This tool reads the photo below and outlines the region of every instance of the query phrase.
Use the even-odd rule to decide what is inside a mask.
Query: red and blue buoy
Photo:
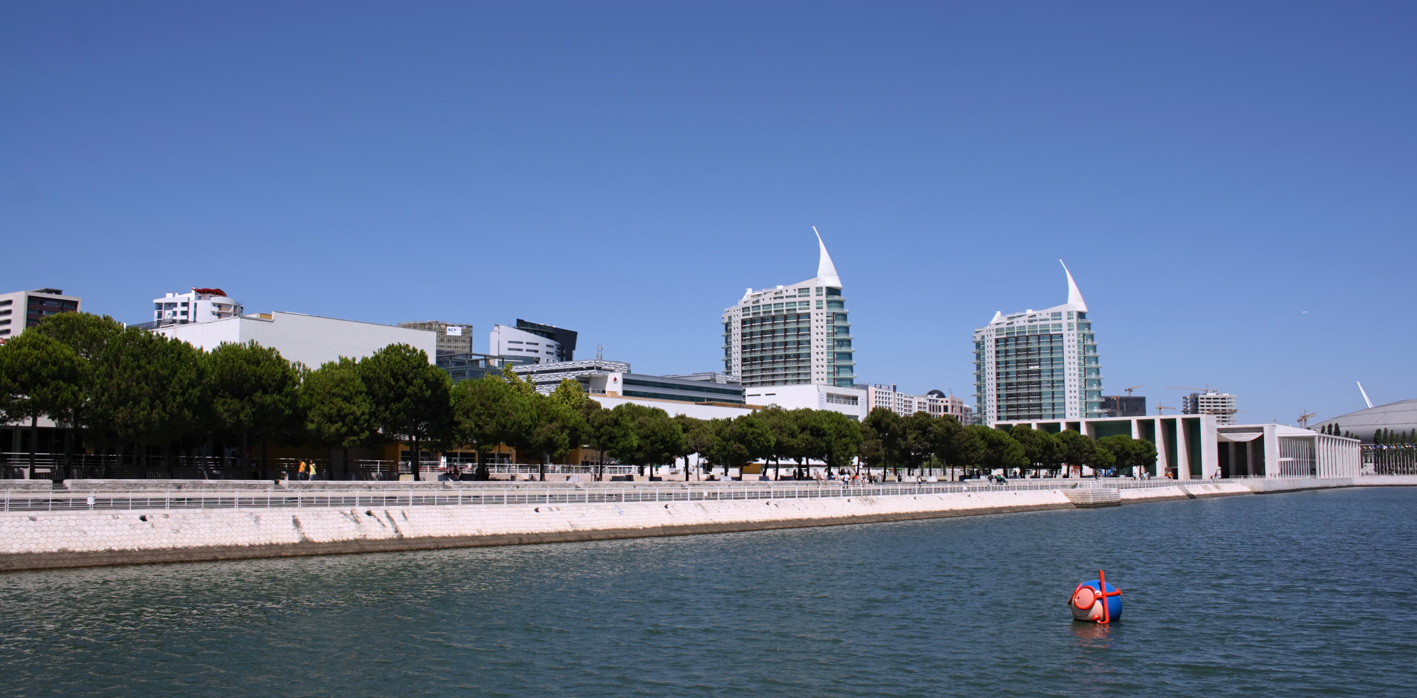
[[[1122,611],[1121,591],[1106,582],[1104,572],[1099,570],[1099,579],[1080,583],[1070,598],[1069,603],[1074,619],[1080,621],[1088,621],[1103,624],[1120,619]]]

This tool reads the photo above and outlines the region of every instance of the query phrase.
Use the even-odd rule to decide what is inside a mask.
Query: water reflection
[[[1071,622],[1071,630],[1078,640],[1081,647],[1096,648],[1111,648],[1111,639],[1112,625],[1093,622],[1084,622],[1075,620]]]

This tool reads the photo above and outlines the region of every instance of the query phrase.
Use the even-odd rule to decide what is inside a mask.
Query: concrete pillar
[[[1196,445],[1200,448],[1202,479],[1209,479],[1214,476],[1218,478],[1219,465],[1218,460],[1218,443],[1216,419],[1213,415],[1200,415],[1199,422],[1200,444]]]
[[[1167,438],[1163,428],[1163,421],[1159,416],[1154,419],[1154,431],[1156,438],[1155,444],[1158,452],[1158,456],[1156,468],[1158,477],[1163,476],[1170,465],[1167,444]]]
[[[1276,425],[1264,425],[1265,470],[1267,478],[1280,477],[1280,461],[1279,444]]]
[[[1186,436],[1185,419],[1181,417],[1176,417],[1176,442],[1177,462],[1175,466],[1178,480],[1191,480],[1189,450]]]
[[[1139,419],[1135,418],[1130,419],[1131,432],[1131,436],[1134,440],[1141,438],[1139,423]]]

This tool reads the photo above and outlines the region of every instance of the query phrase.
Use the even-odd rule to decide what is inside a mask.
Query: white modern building
[[[220,288],[194,288],[186,293],[167,292],[162,298],[154,299],[153,327],[202,323],[240,316],[244,311],[241,304],[229,296]]]
[[[1236,395],[1208,390],[1203,393],[1192,393],[1182,398],[1181,414],[1206,414],[1215,416],[1218,424],[1225,425],[1234,424],[1237,407]]]
[[[1006,315],[998,311],[988,325],[974,330],[976,388],[976,406],[985,424],[1020,421],[1094,418],[1103,416],[1102,378],[1096,342],[1086,304],[1072,276],[1064,264],[1068,287],[1067,302],[1055,307]]]
[[[1026,424],[1035,429],[1056,433],[1066,430],[1079,432],[1096,439],[1120,434],[1153,442],[1159,457],[1151,475],[1186,480],[1203,480],[1217,478],[1352,478],[1361,475],[1361,454],[1359,440],[1321,434],[1311,430],[1275,424],[1243,425],[1220,425],[1213,414],[1184,415],[1049,421],[1032,420],[995,422],[995,428],[1009,428],[1016,424]]]
[[[314,368],[343,357],[357,359],[364,358],[389,345],[402,343],[424,351],[432,364],[436,355],[436,334],[430,331],[285,312],[274,312],[228,318],[195,324],[179,324],[156,328],[156,332],[185,341],[208,352],[223,343],[243,343],[254,341],[260,345],[278,350],[284,358]]]
[[[848,415],[859,421],[865,418],[868,411],[867,391],[859,388],[809,384],[805,385],[784,385],[747,387],[743,390],[748,404],[763,406],[777,406],[788,410],[805,408],[819,410],[828,410]]]
[[[819,233],[819,264],[816,277],[795,284],[755,291],[750,287],[736,305],[728,308],[722,313],[725,373],[739,377],[748,388],[764,386],[831,386],[850,389],[854,384],[854,356],[848,314],[842,294],[842,283]]]
[[[45,288],[28,291],[13,292],[0,294],[0,343],[19,335],[27,328],[35,326],[44,317],[64,312],[78,312],[81,307],[81,297],[64,295],[62,289]]]
[[[473,326],[469,324],[457,324],[439,321],[399,323],[399,327],[429,331],[434,332],[437,337],[436,350],[439,355],[448,355],[471,354],[473,350],[472,342],[473,332]]]
[[[933,416],[952,416],[962,424],[968,424],[970,412],[963,400],[938,390],[932,390],[923,395],[915,395],[898,391],[896,385],[872,384],[866,388],[867,396],[867,411],[880,407],[888,409],[902,416],[909,416],[919,412],[924,412]]]
[[[577,338],[577,332],[553,326],[516,319],[516,326],[494,325],[489,335],[489,347],[488,354],[513,359],[520,358],[537,363],[573,361]]]

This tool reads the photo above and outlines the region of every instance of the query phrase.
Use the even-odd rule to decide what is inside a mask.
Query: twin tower
[[[976,410],[987,424],[1003,421],[1078,419],[1103,416],[1101,371],[1094,334],[1085,301],[1065,264],[1068,287],[1067,303],[1049,309],[1006,315],[997,312],[989,324],[974,331],[974,349]],[[737,303],[722,313],[725,373],[739,377],[745,387],[815,385],[848,388],[855,386],[854,356],[850,323],[839,275],[818,232],[819,264],[816,277],[798,283],[755,291],[750,287]]]

